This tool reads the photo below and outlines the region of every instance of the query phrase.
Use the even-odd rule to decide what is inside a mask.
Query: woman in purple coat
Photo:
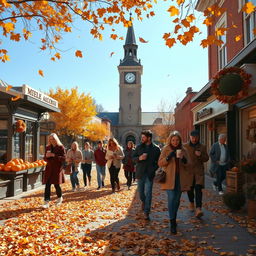
[[[62,170],[62,165],[65,160],[66,155],[64,147],[55,133],[53,133],[49,136],[48,141],[49,142],[46,147],[44,159],[47,163],[45,171],[43,180],[43,184],[45,184],[44,203],[43,208],[48,208],[51,194],[51,184],[55,184],[54,185],[56,192],[58,198],[56,202],[56,206],[61,204],[63,200],[62,195],[62,191],[60,185],[60,184],[64,183],[64,174]]]

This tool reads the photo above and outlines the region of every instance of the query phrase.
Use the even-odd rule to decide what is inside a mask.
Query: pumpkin
[[[12,171],[20,171],[21,169],[21,165],[14,165],[16,166],[12,166]]]
[[[4,171],[11,171],[12,167],[13,166],[9,166],[5,165],[4,167]]]
[[[0,171],[4,170],[4,166],[6,166],[4,164],[0,164]]]
[[[234,172],[239,172],[239,171],[238,167],[234,167],[230,170]]]

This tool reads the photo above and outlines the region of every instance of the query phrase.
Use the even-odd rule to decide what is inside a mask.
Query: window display
[[[0,163],[6,163],[7,161],[7,137],[8,139],[7,134],[7,120],[0,120]]]

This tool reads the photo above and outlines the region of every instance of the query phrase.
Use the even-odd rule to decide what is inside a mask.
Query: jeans
[[[228,168],[228,166],[226,165],[218,165],[218,167],[216,171],[216,182],[215,180],[214,185],[218,187],[218,191],[222,191],[223,190],[222,187],[222,182],[225,180],[226,176],[226,171]]]
[[[143,178],[139,179],[138,180],[138,188],[140,199],[144,204],[144,212],[146,213],[150,213],[152,198],[152,192],[153,184],[153,180],[149,179],[149,178],[146,173],[141,177]]]
[[[173,190],[166,190],[168,199],[168,206],[169,216],[170,220],[172,220],[176,219],[177,215],[177,213],[180,203],[181,192],[180,183],[180,179],[179,175],[176,175],[175,180],[175,186]]]
[[[87,176],[88,178],[89,184],[91,181],[91,174],[92,164],[89,164],[85,163],[81,165],[82,170],[83,172],[83,176],[84,186],[87,186]]]
[[[116,185],[117,185],[118,190],[120,186],[119,185],[119,180],[118,176],[120,169],[121,168],[116,168],[115,166],[111,165],[110,169],[109,167],[110,179],[112,190],[114,190]]]
[[[127,180],[127,186],[130,187],[132,182],[133,177],[133,173],[135,173],[130,171],[124,170],[124,173]]]
[[[72,185],[72,189],[75,189],[77,184],[78,187],[79,186],[79,182],[78,177],[77,178],[78,172],[77,167],[72,166],[72,172],[70,176],[71,183]]]
[[[98,187],[102,187],[102,182],[104,182],[105,178],[105,165],[103,166],[99,166],[101,165],[96,164],[97,176]]]
[[[187,192],[189,200],[192,203],[194,203],[194,198],[196,203],[196,208],[201,208],[202,206],[202,188],[203,186],[199,184],[195,184],[195,180],[194,178],[193,184],[190,190],[190,191]]]
[[[46,182],[45,189],[44,200],[46,201],[50,201],[51,191],[51,184],[47,183]],[[59,198],[62,196],[62,192],[61,188],[59,184],[54,184],[54,185],[58,199]]]

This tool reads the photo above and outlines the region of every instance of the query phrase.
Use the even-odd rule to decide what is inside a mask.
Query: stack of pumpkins
[[[38,160],[34,162],[31,163],[27,161],[23,161],[25,160],[18,158],[16,158],[11,160],[5,164],[0,164],[0,171],[19,171],[42,166],[46,166],[47,162],[43,160]]]

